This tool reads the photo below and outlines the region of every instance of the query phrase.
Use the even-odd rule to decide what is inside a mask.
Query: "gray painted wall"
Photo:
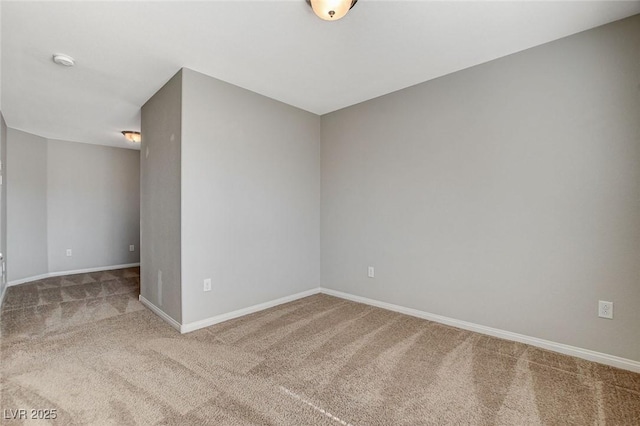
[[[2,176],[2,184],[0,187],[0,251],[6,259],[0,262],[0,301],[6,287],[7,279],[6,271],[1,271],[2,263],[6,261],[7,239],[7,193],[6,189],[7,149],[7,125],[0,111],[0,163],[2,167],[0,171],[0,176]]]
[[[49,273],[134,263],[139,262],[139,151],[47,139],[13,129],[8,129],[6,170],[7,188],[7,234],[7,263],[8,281],[14,281]],[[66,257],[66,248],[72,249],[72,257]],[[135,252],[129,252],[129,244],[135,244]]]
[[[319,153],[320,117],[188,69],[183,69],[182,134],[182,241],[183,324],[301,292],[319,286],[319,230],[320,174]],[[212,292],[203,292],[204,278],[212,278]]]
[[[48,256],[49,272],[55,272],[140,262],[139,251],[139,185],[140,153],[136,150],[54,140],[47,140],[47,184]],[[73,257],[66,257],[66,248],[72,248]],[[135,245],[135,252],[129,252],[129,245]]]
[[[178,73],[142,107],[141,132],[143,136],[140,155],[141,247],[141,294],[175,320],[182,322],[181,281],[181,234],[180,223],[181,177],[181,117],[182,73]],[[161,271],[161,284],[159,277]]]
[[[387,95],[322,117],[322,283],[324,287],[485,325],[640,361],[640,140],[640,15]],[[597,318],[598,299],[614,301],[614,320]],[[367,266],[375,266],[376,279],[367,278]]]
[[[7,132],[7,169],[6,173],[7,187],[7,265],[8,281],[41,275],[48,272],[47,237],[47,148],[46,139],[27,133],[9,128]]]

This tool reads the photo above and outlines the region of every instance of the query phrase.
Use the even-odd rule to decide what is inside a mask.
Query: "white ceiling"
[[[140,108],[180,67],[187,67],[306,110],[322,114],[619,19],[640,13],[640,1],[498,1],[387,1],[361,0],[343,20],[329,23],[316,18],[304,1],[114,2],[32,2],[2,1],[1,106],[8,126],[50,138],[134,148],[118,132],[125,129],[139,129]],[[52,53],[65,53],[77,59],[75,68],[64,68],[51,62]]]

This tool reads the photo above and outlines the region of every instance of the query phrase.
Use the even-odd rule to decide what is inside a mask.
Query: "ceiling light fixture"
[[[127,140],[131,142],[140,143],[141,141],[141,136],[140,132],[136,131],[123,131],[121,132]]]
[[[335,21],[340,19],[346,15],[352,7],[356,4],[357,0],[309,0],[314,13],[320,18],[329,21]]]
[[[75,65],[75,60],[71,57],[67,55],[63,54],[54,54],[53,57],[53,61],[57,64],[68,67],[71,67]]]

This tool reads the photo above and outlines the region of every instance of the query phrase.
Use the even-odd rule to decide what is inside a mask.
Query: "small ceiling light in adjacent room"
[[[134,131],[122,131],[122,133],[127,140],[131,142],[139,143],[141,140],[141,136],[140,132]]]
[[[54,54],[53,57],[53,61],[57,64],[68,67],[71,67],[75,65],[75,60],[71,57],[67,55],[63,54]]]
[[[311,7],[316,15],[323,20],[332,21],[338,20],[346,15],[352,7],[356,4],[357,0],[310,0]]]

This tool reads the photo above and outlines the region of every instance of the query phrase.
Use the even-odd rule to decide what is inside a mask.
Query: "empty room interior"
[[[317,425],[640,425],[640,1],[466,1],[290,0],[270,1],[0,1],[0,399],[2,424]]]

